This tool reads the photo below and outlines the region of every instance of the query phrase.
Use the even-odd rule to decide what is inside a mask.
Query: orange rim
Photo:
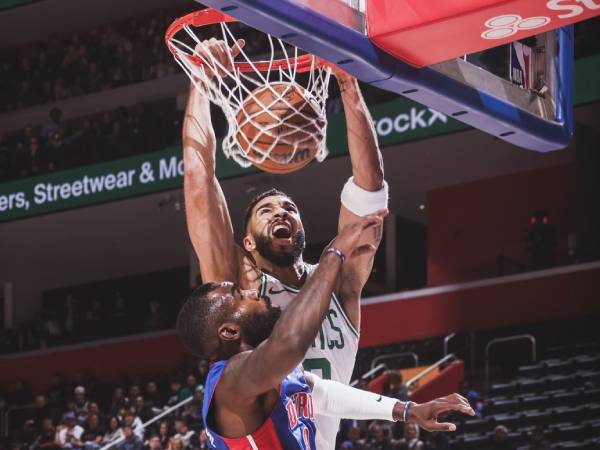
[[[200,27],[213,25],[221,23],[226,23],[237,22],[238,20],[223,13],[210,8],[194,12],[177,19],[170,25],[165,34],[165,42],[171,52],[175,57],[179,56],[176,48],[171,42],[174,36],[186,26]],[[253,72],[256,70],[263,72],[285,68],[295,67],[298,72],[301,73],[309,71],[313,65],[313,56],[308,53],[297,58],[283,59],[268,61],[258,61],[251,64],[242,62],[234,62],[234,67],[243,72]],[[189,60],[193,63],[199,66],[205,65],[202,59],[194,55],[188,56]],[[317,60],[318,66],[321,60]]]

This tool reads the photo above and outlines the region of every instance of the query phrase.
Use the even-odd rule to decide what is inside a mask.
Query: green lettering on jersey
[[[328,348],[333,349],[335,348],[340,349],[344,348],[344,340],[342,331],[339,327],[335,325],[334,320],[338,318],[338,314],[334,309],[330,309],[327,315],[328,320],[332,331],[337,332],[339,336],[339,340],[337,339],[328,339]]]
[[[314,372],[323,379],[331,379],[331,365],[329,361],[325,358],[308,358],[303,361],[302,365],[305,370],[310,372]]]

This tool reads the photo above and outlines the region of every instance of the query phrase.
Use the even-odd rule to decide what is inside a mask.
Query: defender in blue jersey
[[[455,410],[474,415],[465,398],[454,395],[421,405],[398,401],[351,388],[333,380],[321,380],[313,374],[305,373],[300,365],[308,348],[313,342],[328,311],[331,294],[337,282],[344,261],[376,251],[372,244],[360,245],[362,235],[373,227],[380,227],[385,211],[345,227],[323,254],[318,267],[291,304],[283,313],[255,290],[242,290],[230,282],[204,284],[194,291],[180,311],[177,322],[178,331],[187,347],[198,356],[208,357],[215,361],[208,374],[203,409],[203,417],[210,447],[216,449],[286,449],[314,450],[318,431],[314,419],[316,413],[339,418],[405,420],[409,418],[429,430],[453,430],[454,424],[436,422],[439,412]]]

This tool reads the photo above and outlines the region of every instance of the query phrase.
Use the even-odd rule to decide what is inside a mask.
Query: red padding
[[[600,0],[471,0],[451,1],[429,0],[368,0],[367,5],[367,24],[368,36],[374,44],[383,50],[416,67],[423,67],[545,32],[600,15]]]
[[[386,372],[372,380],[368,384],[368,390],[375,393],[379,394],[383,394],[385,389],[386,384],[389,378],[389,374]]]
[[[452,393],[459,392],[460,386],[464,379],[464,361],[457,361],[444,369],[434,378],[422,386],[413,391],[410,396],[410,400],[420,403],[426,402],[442,396],[448,395]]]

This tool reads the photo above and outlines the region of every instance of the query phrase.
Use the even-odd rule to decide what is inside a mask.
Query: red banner
[[[419,67],[427,66],[464,55],[480,51],[589,19],[600,14],[600,0],[463,0],[459,2],[442,2],[438,0],[370,0],[367,4],[367,26],[369,38],[377,46],[407,63]]]

